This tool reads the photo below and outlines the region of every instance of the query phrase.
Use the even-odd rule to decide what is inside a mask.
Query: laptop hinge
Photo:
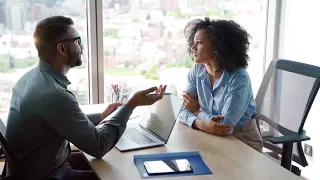
[[[139,126],[146,131],[150,133],[161,141],[165,143],[166,145],[167,141],[166,141],[161,137],[155,133],[144,127],[139,123]]]

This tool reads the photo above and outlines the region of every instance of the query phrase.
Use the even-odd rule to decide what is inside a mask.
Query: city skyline
[[[176,93],[184,88],[185,78],[187,73],[187,69],[191,67],[193,63],[187,52],[186,41],[183,34],[183,29],[189,20],[208,16],[212,18],[231,19],[242,22],[252,36],[250,55],[251,59],[262,58],[263,41],[258,37],[263,37],[265,28],[245,23],[247,18],[257,22],[264,26],[264,20],[263,0],[251,6],[252,1],[241,1],[248,6],[239,10],[238,5],[240,4],[237,0],[227,1],[200,0],[196,1],[184,0],[173,0],[170,4],[168,1],[132,0],[117,1],[113,0],[103,0],[103,17],[104,71],[105,103],[110,101],[110,83],[129,84],[135,90],[142,88],[139,84],[154,85],[164,81],[170,86],[169,90]],[[89,100],[88,55],[86,1],[73,0],[69,1],[58,0],[51,6],[44,4],[44,0],[17,0],[13,1],[1,1],[3,6],[5,2],[11,2],[6,5],[6,16],[11,15],[8,6],[20,7],[12,9],[22,12],[14,14],[27,14],[20,16],[20,20],[15,20],[16,24],[9,23],[2,25],[3,29],[0,28],[0,87],[0,103],[5,107],[0,107],[0,114],[7,111],[11,97],[11,89],[22,74],[36,65],[38,61],[37,52],[33,44],[33,39],[32,35],[36,24],[39,20],[52,15],[64,15],[72,18],[83,40],[84,48],[84,62],[82,66],[71,70],[67,76],[72,83],[69,87],[78,99],[80,104],[87,104]],[[254,85],[260,83],[259,74],[256,74],[259,68],[251,73],[257,80],[253,81]],[[250,63],[255,67],[260,66],[259,61]],[[171,73],[171,77],[178,78],[169,78],[162,73]],[[173,75],[179,71],[181,76]],[[11,19],[6,17],[6,21]]]

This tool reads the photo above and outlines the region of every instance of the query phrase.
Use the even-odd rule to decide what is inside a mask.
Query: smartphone
[[[149,161],[145,161],[144,163],[144,167],[145,167],[148,174],[155,174],[174,173],[189,172],[193,172],[193,169],[187,159],[178,159],[174,160],[167,160]]]

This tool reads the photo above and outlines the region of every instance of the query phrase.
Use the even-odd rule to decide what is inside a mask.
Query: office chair
[[[21,171],[16,159],[13,154],[11,148],[9,147],[7,142],[4,137],[6,129],[6,128],[2,120],[0,118],[0,139],[1,153],[3,153],[5,157],[5,164],[3,172],[0,179],[7,180],[23,179],[20,177]],[[6,176],[6,166],[9,166],[10,170],[10,175]]]
[[[275,60],[270,63],[256,97],[257,109],[257,115],[256,120],[264,141],[264,147],[271,150],[274,155],[275,153],[277,158],[281,156],[281,165],[297,175],[301,175],[301,170],[297,167],[292,165],[292,160],[303,167],[308,165],[301,143],[303,141],[310,140],[303,128],[310,109],[312,105],[320,86],[320,67],[293,61],[285,60]],[[262,125],[262,122],[266,122],[269,126],[265,129],[266,126]]]

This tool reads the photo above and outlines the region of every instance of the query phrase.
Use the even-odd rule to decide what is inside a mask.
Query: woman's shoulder
[[[230,76],[233,77],[241,76],[242,77],[248,77],[249,79],[249,75],[246,69],[242,67],[239,67],[237,68],[231,72],[230,71]]]
[[[234,70],[235,71],[230,72],[229,71],[230,75],[229,81],[234,82],[248,82],[252,81],[250,79],[250,77],[246,69],[242,67],[239,67]]]

